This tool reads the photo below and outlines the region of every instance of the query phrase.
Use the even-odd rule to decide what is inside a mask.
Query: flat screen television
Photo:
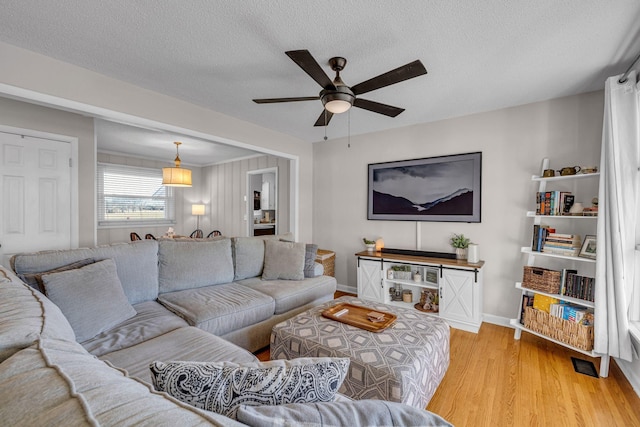
[[[482,152],[470,153],[372,164],[368,164],[368,206],[367,219],[372,220],[399,220],[449,222],[481,222],[481,174]]]

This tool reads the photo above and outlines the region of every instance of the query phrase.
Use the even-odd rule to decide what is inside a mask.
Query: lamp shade
[[[192,183],[191,170],[180,168],[181,162],[179,155],[179,147],[182,143],[178,141],[174,142],[176,149],[175,167],[167,167],[162,169],[163,177],[162,185],[177,187],[192,187]]]
[[[166,186],[183,187],[192,187],[192,183],[191,170],[178,167],[165,167],[167,168],[162,168],[163,178],[162,184]]]
[[[193,204],[192,207],[192,215],[204,215],[205,213],[205,205],[201,204]]]

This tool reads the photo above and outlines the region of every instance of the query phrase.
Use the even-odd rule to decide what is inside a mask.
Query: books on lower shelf
[[[554,254],[568,256],[578,256],[581,246],[581,236],[573,234],[556,233],[556,230],[544,225],[536,225],[533,226],[532,243],[532,250],[534,251]]]
[[[541,294],[530,295],[523,295],[521,321],[524,325],[524,314],[527,307],[532,307],[537,310],[547,313],[552,316],[560,318],[564,320],[589,326],[593,324],[593,309],[586,308],[582,306],[563,301]]]
[[[525,272],[523,278],[522,286],[533,291],[543,291],[555,295],[560,295],[591,302],[594,302],[595,282],[595,278],[586,276],[579,275],[577,270],[573,269],[562,269],[561,271],[544,269],[537,267],[525,267]],[[527,269],[533,269],[542,270],[546,273],[547,272],[555,273],[556,281],[559,273],[559,287],[557,280],[555,283],[556,286],[554,290],[549,290],[534,286],[534,284],[528,282]],[[546,297],[541,294],[536,303],[535,308],[542,304],[542,307],[546,309],[550,304],[559,302],[551,297]],[[547,300],[544,298],[552,298]]]
[[[595,280],[594,278],[580,275],[577,274],[577,270],[563,269],[561,279],[561,287],[560,294],[562,295],[584,300],[594,302]]]
[[[534,302],[534,296],[532,295],[528,295],[523,293],[522,298],[522,303],[520,317],[520,322],[523,326],[525,322],[525,312],[527,307],[532,307]]]
[[[578,306],[569,304],[564,302],[550,305],[549,314],[552,316],[561,318],[565,320],[589,326],[593,325],[593,310]]]

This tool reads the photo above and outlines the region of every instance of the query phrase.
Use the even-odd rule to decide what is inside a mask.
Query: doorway
[[[74,204],[77,204],[77,168],[74,161],[77,155],[77,142],[74,138],[48,139],[55,136],[32,131],[2,127],[0,131],[0,207],[0,263],[8,267],[10,258],[13,254],[48,249],[69,249],[78,245],[78,220]]]
[[[247,204],[247,236],[253,236],[278,234],[278,167],[269,168],[250,171],[247,172]]]

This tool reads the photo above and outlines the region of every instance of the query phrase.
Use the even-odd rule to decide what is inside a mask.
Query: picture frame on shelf
[[[578,256],[591,259],[596,259],[597,240],[595,235],[586,235],[584,239],[583,243]]]

